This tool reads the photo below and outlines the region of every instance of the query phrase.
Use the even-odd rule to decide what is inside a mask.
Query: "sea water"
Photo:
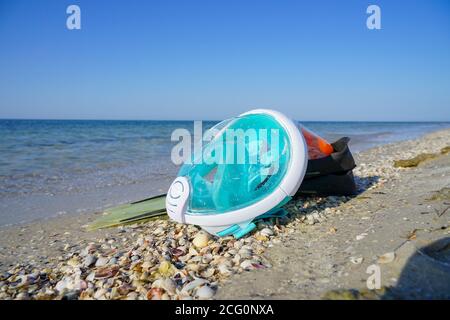
[[[74,214],[101,210],[106,207],[137,200],[166,192],[178,169],[170,160],[171,149],[176,143],[171,140],[171,133],[178,128],[183,128],[193,131],[193,121],[121,121],[47,120],[0,120],[0,225],[5,225],[30,221],[62,214]],[[428,132],[450,127],[449,122],[303,122],[305,126],[331,141],[343,136],[349,136],[351,140],[350,146],[352,151],[356,152],[378,145],[418,137]],[[218,122],[205,122],[202,127],[207,128]]]

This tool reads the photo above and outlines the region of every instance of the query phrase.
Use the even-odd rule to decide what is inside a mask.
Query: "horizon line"
[[[131,118],[127,119],[117,119],[97,118],[99,119],[91,118],[84,119],[80,118],[16,118],[1,118],[0,116],[0,121],[10,120],[27,121],[144,121],[152,121],[175,122],[185,122],[202,121],[219,122],[227,119],[135,119]],[[303,120],[300,122],[365,122],[378,123],[382,122],[401,123],[450,123],[450,120]],[[301,121],[296,119],[292,119],[296,121]]]

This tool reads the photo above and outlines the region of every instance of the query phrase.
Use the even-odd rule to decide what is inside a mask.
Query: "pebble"
[[[88,254],[85,259],[84,261],[84,265],[85,267],[89,267],[95,264],[97,260],[97,259],[94,255]]]

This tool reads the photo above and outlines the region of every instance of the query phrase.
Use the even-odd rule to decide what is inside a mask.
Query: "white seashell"
[[[234,241],[233,247],[238,250],[242,247],[242,242],[240,241],[236,241],[235,243]]]
[[[152,284],[152,288],[159,288],[163,289],[169,293],[170,294],[174,294],[176,289],[176,285],[175,282],[170,279],[156,279]]]
[[[215,269],[213,268],[209,268],[201,274],[203,277],[208,278],[212,277],[214,275],[215,271]]]
[[[199,253],[195,248],[191,247],[190,246],[188,254],[192,256],[194,255],[198,255]]]
[[[153,232],[153,234],[157,236],[160,235],[164,234],[164,229],[161,227],[156,228]]]
[[[102,288],[101,288],[99,289],[95,292],[95,293],[93,297],[96,299],[100,299],[104,298],[104,296],[107,292],[108,291]]]
[[[361,234],[356,236],[356,240],[359,240],[357,241],[364,239],[366,235],[367,237],[368,234],[367,233],[363,233]]]
[[[361,264],[363,261],[363,257],[350,257],[350,261],[354,264]]]
[[[378,263],[383,264],[385,264],[390,263],[394,261],[396,256],[395,253],[396,252],[389,252],[384,254],[378,258]]]
[[[259,232],[263,235],[267,236],[271,236],[275,233],[269,228],[265,228],[263,229]]]
[[[254,269],[253,265],[253,261],[249,260],[247,260],[243,261],[240,265],[240,267],[246,270],[249,270]]]
[[[67,280],[65,279],[60,280],[56,285],[55,288],[58,292],[63,292],[67,287]]]
[[[200,267],[198,264],[192,263],[190,263],[186,265],[186,269],[192,271],[196,272],[199,271]]]
[[[218,269],[221,274],[226,275],[231,275],[232,273],[232,271],[230,270],[228,265],[224,263],[223,263],[219,265],[218,264]]]
[[[209,253],[210,254],[206,254],[203,256],[201,261],[206,264],[212,261],[213,259],[213,255]]]
[[[103,257],[99,257],[96,262],[95,265],[97,267],[101,267],[107,265],[109,261],[109,258]]]
[[[87,281],[92,282],[94,281],[95,277],[95,272],[91,272],[86,278]]]
[[[196,288],[201,285],[206,284],[204,283],[209,283],[207,280],[199,278],[197,278],[197,279],[189,283],[185,286],[183,288],[181,291],[182,292],[186,292],[186,293]]]
[[[213,297],[215,293],[215,291],[207,285],[200,287],[196,292],[196,297],[198,297],[200,299],[209,299]]]
[[[209,235],[204,232],[199,232],[195,237],[192,242],[194,246],[201,249],[202,248],[206,247],[208,244],[209,239]]]
[[[251,257],[252,255],[252,250],[250,250],[246,248],[241,248],[238,253],[242,259],[247,259]]]

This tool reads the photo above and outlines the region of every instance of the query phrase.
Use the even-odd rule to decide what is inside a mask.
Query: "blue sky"
[[[238,0],[142,1],[43,1],[0,0],[0,118],[101,119],[224,119],[256,107],[277,109],[299,120],[441,120],[450,121],[450,1],[297,1]],[[66,7],[75,3],[81,7],[81,30],[67,30],[66,25]],[[366,9],[371,3],[381,6],[381,30],[366,29]]]

